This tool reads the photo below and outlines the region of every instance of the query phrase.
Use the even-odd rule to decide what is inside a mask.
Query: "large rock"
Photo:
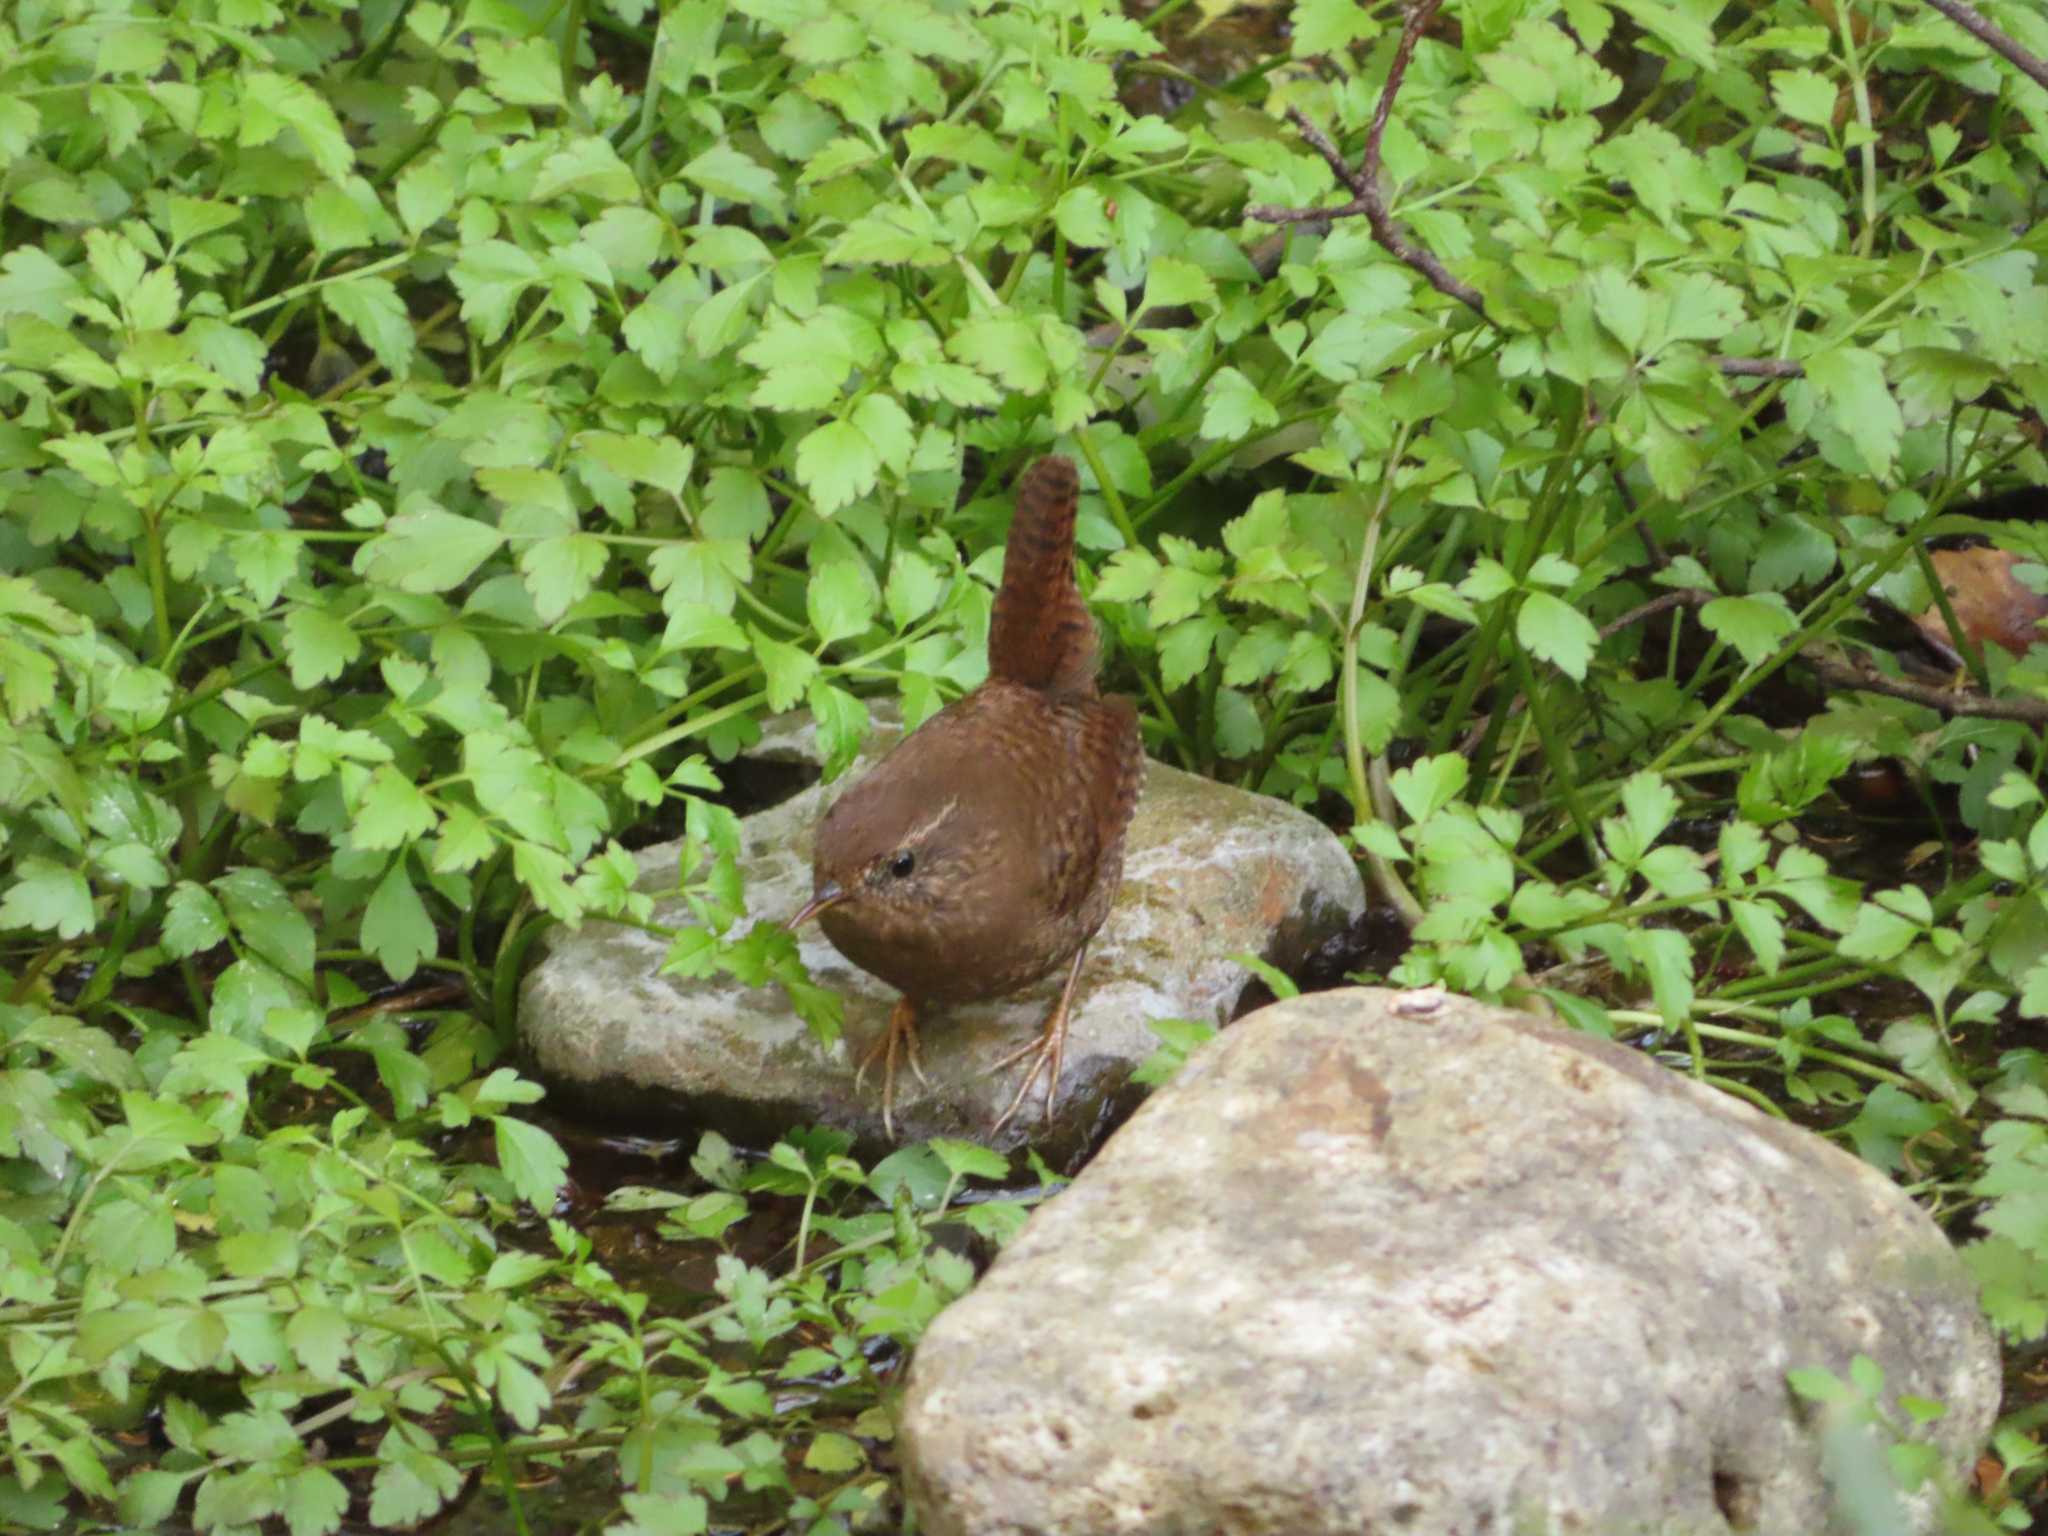
[[[1030,1138],[1056,1161],[1070,1159],[1092,1142],[1134,1067],[1160,1044],[1147,1021],[1169,1017],[1225,1022],[1249,976],[1233,954],[1258,954],[1286,970],[1363,909],[1363,886],[1351,859],[1328,829],[1289,806],[1152,763],[1128,838],[1122,891],[1091,948],[1071,1018],[1063,1078],[1052,1124],[1039,1124],[1042,1086],[996,1144],[1009,1147]],[[846,1032],[830,1052],[819,1047],[778,988],[745,988],[727,979],[689,980],[658,974],[667,944],[640,929],[593,923],[552,933],[522,992],[521,1033],[556,1102],[618,1119],[712,1126],[746,1139],[768,1139],[798,1121],[845,1126],[870,1147],[882,1143],[878,1069],[854,1092],[854,1062],[882,1029],[896,994],[840,957],[813,924],[799,938],[812,977],[846,997]],[[942,1135],[982,1138],[1014,1093],[1015,1072],[991,1073],[1001,1057],[1035,1037],[1064,979],[1058,975],[1011,999],[934,1012],[921,1029],[927,1086],[906,1068],[899,1073],[894,1123],[900,1140]],[[752,921],[782,921],[810,896],[811,832],[828,800],[879,757],[898,732],[878,729],[865,758],[832,786],[816,786],[744,822],[743,869]],[[640,889],[674,889],[679,844],[642,851]],[[809,727],[785,726],[763,742],[767,754],[816,758]],[[686,925],[693,919],[679,901],[658,907],[655,922]]]
[[[1826,1142],[1671,1073],[1627,1049],[1444,994],[1359,989],[1304,997],[1250,1015],[1196,1055],[1027,1226],[972,1293],[937,1318],[912,1362],[899,1441],[920,1532],[1112,1536],[1131,1533],[1676,1536],[1817,1536],[1837,1528],[1813,1427],[1785,1385],[1787,1368],[1821,1366],[1845,1379],[1858,1353],[1884,1368],[1886,1394],[1914,1393],[1949,1405],[1928,1432],[1958,1472],[1989,1430],[1999,1394],[1998,1359],[1962,1266],[1930,1219],[1883,1176]]]

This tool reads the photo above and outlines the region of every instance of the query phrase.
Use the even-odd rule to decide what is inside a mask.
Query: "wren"
[[[856,1084],[878,1057],[883,1060],[883,1125],[890,1136],[897,1065],[905,1054],[922,1082],[917,1025],[927,1010],[1009,995],[1066,965],[1065,984],[1038,1037],[997,1064],[997,1071],[1028,1059],[1030,1066],[990,1135],[1009,1121],[1042,1075],[1049,1118],[1061,1074],[1068,1016],[1089,941],[1101,926],[1116,895],[1144,762],[1134,705],[1096,691],[1097,634],[1075,579],[1072,545],[1079,483],[1071,460],[1042,457],[1022,475],[990,628],[987,681],[925,722],[832,804],[816,830],[813,897],[790,922],[793,928],[814,917],[844,957],[901,992],[884,1033],[860,1061]]]

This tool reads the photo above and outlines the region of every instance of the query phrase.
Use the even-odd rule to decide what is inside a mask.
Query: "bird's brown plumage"
[[[1097,693],[1095,628],[1075,581],[1072,543],[1078,479],[1069,460],[1049,456],[1023,475],[990,629],[988,681],[929,720],[832,804],[816,832],[812,906],[833,945],[857,965],[902,991],[912,1008],[1006,996],[1073,960],[1107,916],[1121,878],[1124,842],[1144,768],[1135,710],[1128,700]],[[1063,1005],[1047,1032],[1064,1026]]]

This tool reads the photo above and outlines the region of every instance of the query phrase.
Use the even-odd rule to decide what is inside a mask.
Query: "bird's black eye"
[[[910,851],[902,851],[895,855],[888,866],[890,874],[898,879],[907,878],[915,869],[915,857]]]

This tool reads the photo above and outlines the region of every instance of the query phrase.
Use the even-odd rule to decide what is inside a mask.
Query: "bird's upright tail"
[[[1046,456],[1029,467],[1018,482],[1015,514],[1006,550],[1001,583],[994,603],[988,649],[990,676],[1068,696],[1094,693],[1098,643],[1094,623],[1082,598],[1074,574],[1073,543],[1079,481],[1073,462],[1062,456]]]

